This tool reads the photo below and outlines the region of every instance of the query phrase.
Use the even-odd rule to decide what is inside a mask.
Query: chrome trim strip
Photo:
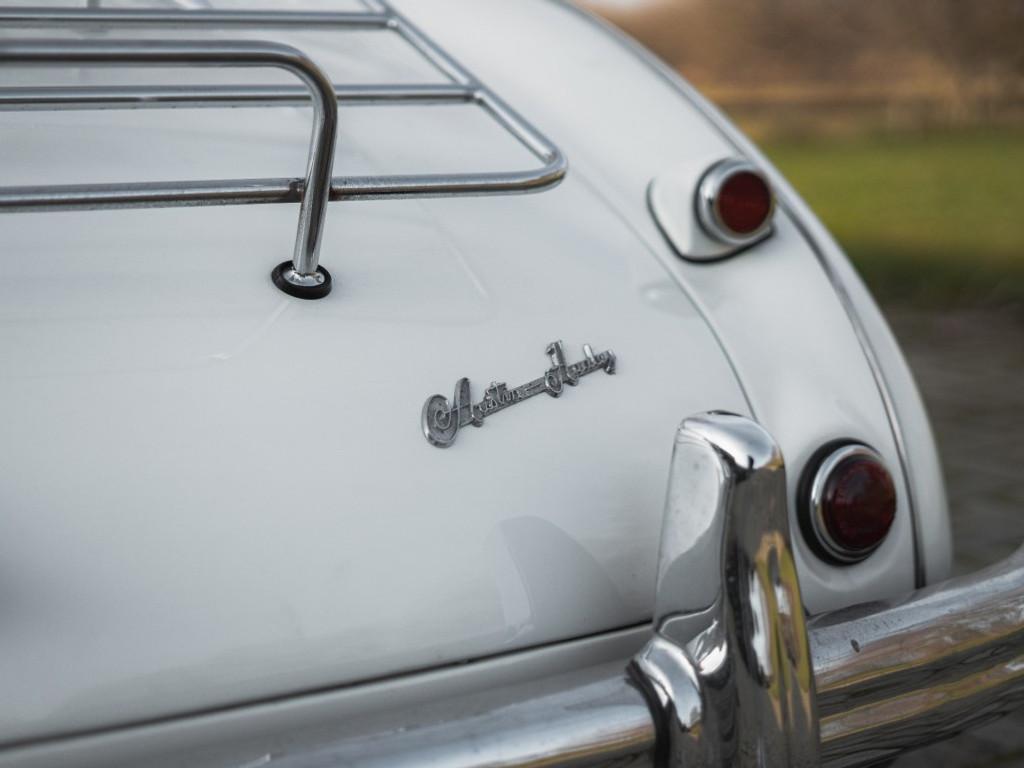
[[[11,212],[205,206],[210,205],[292,203],[302,200],[304,185],[302,178],[272,178],[196,181],[0,187],[0,212]],[[445,175],[439,174],[351,177],[335,177],[331,182],[330,201],[501,195],[542,191],[560,182],[567,169],[567,163],[560,157],[537,171]]]
[[[185,10],[85,8],[12,7],[0,9],[0,25],[33,27],[81,25],[98,26],[108,25],[125,26],[169,26],[178,27],[197,26],[238,27],[308,27],[327,26],[345,28],[388,28],[392,22],[388,13],[364,12],[343,12],[232,10]]]
[[[303,180],[297,177],[293,178],[167,182],[152,182],[0,187],[0,212],[52,211],[57,210],[99,210],[113,208],[138,208],[271,203],[294,203],[302,200]]]
[[[73,110],[172,108],[203,108],[301,106],[309,104],[309,92],[302,87],[278,86],[155,86],[137,87],[133,86],[15,87],[0,88],[0,110],[9,111],[42,110]],[[345,105],[418,104],[463,104],[475,102],[479,98],[476,90],[460,84],[362,85],[335,85],[334,90],[338,102]]]
[[[773,183],[773,189],[778,207],[786,211],[810,247],[836,293],[859,342],[877,387],[890,427],[899,460],[909,513],[914,551],[915,586],[919,588],[926,584],[917,510],[917,502],[911,479],[911,466],[904,433],[892,396],[877,354],[850,296],[825,251],[795,213],[798,208],[794,203],[785,184]],[[565,10],[598,27],[633,53],[702,114],[718,131],[721,137],[739,154],[749,154],[754,145],[748,143],[720,112],[676,72],[639,43],[614,26],[566,0],[549,0]]]

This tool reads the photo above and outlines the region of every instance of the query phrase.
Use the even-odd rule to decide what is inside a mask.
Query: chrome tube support
[[[499,195],[539,192],[559,184],[569,166],[561,150],[384,0],[363,0],[367,11],[189,10],[77,8],[0,8],[0,27],[137,27],[171,29],[268,28],[369,29],[396,33],[449,82],[401,85],[385,84],[330,86],[324,76],[298,50],[281,46],[306,75],[315,70],[314,84],[304,89],[285,86],[144,86],[20,87],[0,88],[0,110],[262,107],[306,104],[312,96],[315,111],[328,102],[333,107],[325,110],[330,126],[317,114],[307,177],[0,187],[0,213],[9,212],[301,202],[302,206],[294,260],[282,263],[272,273],[273,282],[285,292],[303,298],[320,298],[329,292],[332,280],[317,258],[327,201]],[[530,170],[331,177],[337,101],[350,105],[409,104],[476,104],[542,163]],[[239,61],[233,46],[274,44],[238,43],[140,43],[109,40],[85,43],[114,54],[114,47],[127,46],[130,51],[151,51],[164,46],[216,46],[226,59],[209,65],[260,66]],[[59,53],[80,43],[24,41],[0,44],[0,65],[5,51],[22,50],[33,44],[49,46],[57,59],[49,63],[115,64],[95,57],[89,62]],[[158,65],[186,65],[172,60],[165,53]],[[290,66],[266,62],[265,66]],[[130,63],[148,63],[134,58]]]
[[[0,65],[46,66],[253,67],[271,67],[285,70],[295,75],[309,90],[314,112],[308,163],[303,183],[295,192],[301,202],[293,259],[277,266],[272,273],[274,282],[285,292],[301,298],[321,298],[331,290],[330,274],[318,264],[318,255],[330,193],[337,128],[337,102],[332,84],[318,67],[298,49],[277,43],[254,41],[157,41],[107,40],[97,41],[32,40],[0,42]],[[76,190],[84,195],[84,207],[90,207],[88,197],[96,194],[98,205],[117,205],[110,200],[113,184]],[[37,207],[49,207],[47,201],[57,203],[76,194],[72,188],[49,188]],[[241,188],[259,185],[258,181],[204,182],[208,187],[221,187],[228,184]],[[168,186],[194,190],[194,183],[183,182]]]
[[[647,693],[660,728],[659,760],[670,766],[814,766],[818,764],[818,736],[812,668],[799,584],[790,546],[785,468],[780,450],[765,430],[751,420],[731,414],[711,413],[685,420],[676,434],[659,557],[653,638],[630,665],[635,678]]]

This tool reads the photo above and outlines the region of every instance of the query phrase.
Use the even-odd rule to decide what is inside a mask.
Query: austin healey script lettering
[[[558,340],[548,345],[546,352],[550,356],[551,366],[541,377],[510,390],[504,382],[492,382],[486,389],[480,403],[472,403],[469,378],[462,378],[457,381],[452,401],[439,394],[428,397],[422,411],[422,426],[426,438],[432,445],[444,448],[453,443],[460,428],[467,425],[482,426],[485,418],[533,396],[543,393],[558,398],[567,385],[576,386],[582,377],[602,368],[608,374],[615,374],[616,356],[611,350],[595,354],[589,344],[583,344],[584,359],[576,363],[566,364],[563,343]]]

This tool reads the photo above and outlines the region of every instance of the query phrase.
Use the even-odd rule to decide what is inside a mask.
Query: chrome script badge
[[[582,377],[602,368],[607,374],[615,374],[616,356],[611,350],[595,354],[589,344],[583,344],[584,359],[567,366],[562,341],[555,341],[548,345],[546,352],[550,356],[551,366],[541,377],[510,390],[504,382],[492,382],[486,390],[480,403],[472,403],[469,378],[462,378],[457,381],[452,401],[439,394],[428,397],[422,411],[422,426],[425,437],[433,446],[445,448],[453,443],[460,428],[469,424],[478,427],[482,426],[485,418],[506,408],[543,392],[557,398],[563,393],[565,385],[576,386]]]

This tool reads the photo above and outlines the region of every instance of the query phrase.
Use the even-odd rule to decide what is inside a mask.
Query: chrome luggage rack
[[[384,0],[362,0],[365,11],[286,11],[115,9],[99,8],[0,8],[0,28],[19,26],[37,27],[258,28],[382,30],[396,33],[447,78],[442,84],[398,84],[335,85],[301,50],[279,43],[256,41],[10,40],[0,42],[0,65],[38,66],[271,67],[288,70],[303,82],[297,86],[148,86],[0,87],[0,110],[130,109],[153,108],[256,107],[314,104],[314,117],[308,166],[304,177],[0,187],[0,212],[275,203],[300,203],[299,221],[293,258],[276,266],[272,273],[273,282],[287,294],[308,299],[325,297],[332,287],[331,275],[318,261],[328,200],[469,196],[543,191],[561,182],[568,164],[561,150]],[[338,103],[347,105],[386,104],[476,104],[543,163],[533,170],[440,174],[333,176]]]

